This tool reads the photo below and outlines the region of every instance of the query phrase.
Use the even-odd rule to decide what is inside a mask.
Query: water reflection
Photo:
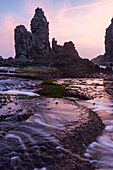
[[[84,156],[89,159],[90,159],[90,163],[95,164],[96,169],[100,169],[104,170],[113,169],[113,80],[107,79],[106,80],[100,79],[63,79],[58,81],[59,84],[67,84],[70,89],[76,90],[80,92],[87,93],[87,94],[91,99],[91,95],[93,98],[92,100],[84,101],[77,101],[79,104],[84,105],[94,111],[96,111],[106,125],[102,135],[97,138],[97,141],[96,141],[89,145]]]
[[[90,144],[86,151],[85,156],[86,157],[91,159],[90,163],[95,164],[97,170],[98,169],[113,169],[113,161],[112,163],[113,155],[113,103],[112,96],[106,93],[104,93],[104,97],[100,98],[102,99],[97,98],[83,103],[82,101],[82,105],[83,104],[90,108],[91,108],[98,113],[98,114],[102,119],[106,126],[104,132],[103,130],[103,134],[97,138],[97,142],[92,142],[94,143]],[[112,83],[112,81],[108,82],[107,83],[107,84]],[[102,83],[105,84],[106,84],[106,82]],[[105,87],[104,87],[105,89],[107,88]]]

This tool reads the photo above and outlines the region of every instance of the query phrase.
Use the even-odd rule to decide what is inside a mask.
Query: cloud
[[[56,1],[50,0],[23,0],[23,1],[25,12],[23,15],[19,16],[20,15],[11,11],[9,15],[0,16],[0,20],[2,27],[0,27],[0,38],[1,36],[0,45],[0,55],[6,56],[6,57],[14,55],[14,47],[13,49],[14,43],[14,32],[13,32],[16,25],[24,24],[25,25],[27,29],[29,29],[30,21],[32,18],[34,14],[35,9],[38,7],[44,8],[43,9],[46,17],[50,24],[49,23],[50,29],[50,40],[55,37],[58,41],[59,44],[63,44],[66,41],[73,41],[77,50],[79,51],[79,53],[82,57],[89,58],[95,57],[97,55],[104,53],[104,41],[105,29],[109,26],[111,18],[112,18],[113,14],[112,5],[113,7],[113,0],[93,0],[92,4],[90,0],[90,4],[74,6],[69,8],[69,6],[72,6],[72,1],[70,0],[66,0],[62,1],[59,6],[54,6]],[[57,5],[58,5],[58,1],[57,0]]]
[[[72,40],[79,51],[79,52],[81,56],[86,58],[86,57],[90,58],[95,57],[95,56],[101,54],[99,53],[104,53],[104,40],[105,30],[108,26],[110,24],[110,20],[112,17],[113,12],[112,11],[113,1],[111,0],[98,0],[91,4],[73,7],[74,8],[66,8],[65,6],[60,10],[58,12],[55,19],[51,21],[52,28],[51,29],[51,37],[55,36],[59,41],[59,43],[64,43],[62,42]]]
[[[87,8],[94,7],[105,4],[109,1],[105,0],[97,1],[97,0],[93,3],[91,3],[84,5],[77,6],[69,8],[68,7],[67,9],[65,4],[64,7],[60,12],[65,12],[74,10],[78,9],[82,9]]]

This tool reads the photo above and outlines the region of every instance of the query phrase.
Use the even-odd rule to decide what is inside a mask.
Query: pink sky
[[[113,4],[113,0],[96,0],[92,3],[88,4],[69,7],[70,0],[66,0],[62,7],[58,9],[53,10],[52,8],[48,9],[47,4],[43,5],[42,3],[32,3],[35,1],[29,0],[24,0],[25,4],[26,11],[26,15],[23,17],[13,13],[11,13],[8,15],[1,15],[0,13],[0,21],[1,25],[0,30],[0,55],[4,56],[4,58],[10,57],[15,55],[14,50],[14,29],[17,25],[24,24],[28,30],[29,28],[30,21],[34,14],[34,10],[35,10],[37,6],[42,7],[45,12],[45,14],[50,24],[50,42],[53,37],[55,37],[56,38],[59,44],[62,44],[66,41],[73,41],[77,50],[82,58],[88,58],[90,59],[104,53],[104,43],[105,29],[109,26],[111,18],[112,18],[113,14],[113,8],[112,10]],[[48,3],[51,0],[47,0]]]

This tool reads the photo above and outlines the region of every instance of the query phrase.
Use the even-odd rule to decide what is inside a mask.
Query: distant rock
[[[94,62],[92,63],[104,65],[109,65],[113,64],[113,17],[111,20],[111,24],[109,26],[106,30],[105,37],[105,54],[103,55],[98,56],[90,61]]]
[[[95,64],[105,65],[103,64],[105,64],[105,60],[104,55],[101,55],[97,56],[97,57],[92,59],[91,61]]]
[[[3,59],[2,55],[1,57],[0,55],[0,61],[4,60]]]
[[[18,60],[23,61],[23,60],[27,60],[26,56],[24,55],[20,55],[18,58]]]

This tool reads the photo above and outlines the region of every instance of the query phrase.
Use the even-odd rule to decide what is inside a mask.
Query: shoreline
[[[72,98],[65,99],[61,98],[63,99],[53,99],[54,103],[53,104],[55,108],[60,107],[60,103],[62,100],[67,101],[67,104],[69,104],[75,107],[76,107],[76,112],[80,114],[78,120],[65,124],[65,128],[66,129],[58,131],[58,129],[54,134],[55,139],[59,141],[61,146],[57,147],[60,145],[54,143],[54,142],[41,143],[36,155],[39,156],[40,154],[40,161],[35,162],[34,164],[36,164],[38,168],[41,168],[46,167],[46,169],[56,168],[57,169],[61,169],[61,167],[65,169],[95,169],[93,168],[95,167],[85,160],[87,160],[83,155],[87,146],[92,142],[95,141],[97,136],[101,134],[104,128],[104,125],[98,115],[94,112],[81,105],[77,104],[77,101]],[[9,116],[3,117],[2,116],[1,123],[1,129],[3,129],[1,132],[1,143],[10,132],[11,127],[5,125],[4,123],[8,121],[10,125],[13,123],[13,129],[16,129],[17,124],[19,128],[23,125],[32,124],[29,126],[32,126],[36,128],[35,122],[26,122],[26,118],[28,120],[33,117],[38,112],[43,113],[41,114],[48,112],[52,113],[51,98],[45,98],[39,97],[39,98],[23,96],[15,96],[15,94],[11,103],[14,103],[15,107],[13,105],[13,112],[12,114],[12,109],[10,110],[9,108],[11,108],[10,103],[7,105],[7,109],[5,107],[5,111],[9,109]],[[41,125],[39,122],[39,128],[41,128],[46,125],[43,121]],[[32,155],[30,152],[31,158],[34,154],[34,151],[30,148],[32,147],[25,146],[28,148],[33,151]],[[25,166],[29,167],[31,163],[25,162]],[[21,157],[26,155],[19,153]],[[8,160],[11,158],[12,154],[9,156]],[[45,128],[49,129],[49,125]],[[50,133],[52,129],[50,128]],[[50,103],[48,106],[48,102]],[[34,132],[30,132],[31,134]],[[12,155],[15,156],[17,155]],[[78,157],[76,156],[79,155]],[[80,158],[83,157],[82,159]]]

